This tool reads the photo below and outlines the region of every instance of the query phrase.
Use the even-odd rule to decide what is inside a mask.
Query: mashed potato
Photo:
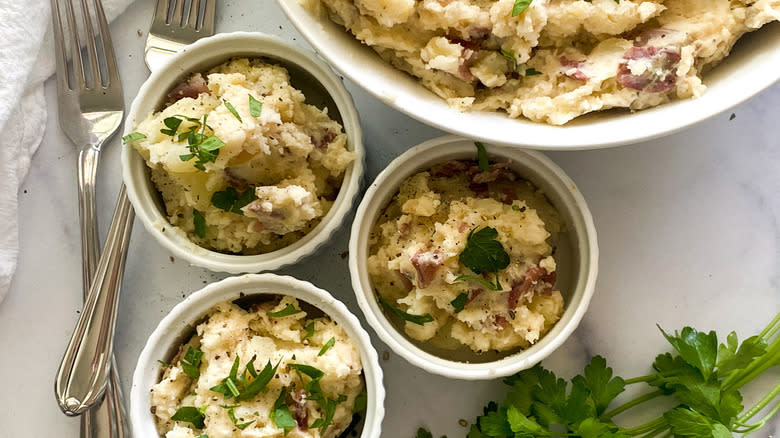
[[[170,104],[161,111],[150,115],[138,125],[136,139],[130,140],[150,166],[152,180],[162,195],[170,223],[184,231],[194,243],[219,251],[250,254],[269,252],[291,244],[311,230],[329,210],[338,193],[346,169],[354,159],[354,153],[347,150],[347,138],[340,124],[330,118],[327,112],[305,103],[305,95],[291,86],[287,71],[282,67],[265,63],[258,59],[234,59],[209,71],[203,76],[197,73],[169,92]]]
[[[194,438],[206,435],[210,438],[249,437],[330,438],[338,436],[347,428],[365,396],[361,361],[357,347],[347,336],[343,329],[327,317],[309,318],[293,297],[284,297],[280,300],[261,304],[250,312],[230,303],[219,304],[206,321],[197,327],[197,333],[183,346],[171,365],[167,367],[160,382],[151,388],[151,409],[156,418],[159,433],[167,438]],[[270,368],[270,380],[255,396],[245,397],[246,386],[262,378],[265,366]],[[237,376],[235,386],[243,394],[234,398],[224,383],[231,373]],[[202,426],[197,419],[182,420],[177,414],[189,410],[201,413]],[[200,352],[195,368],[200,375],[194,378],[192,368],[187,366],[197,354],[191,351]],[[247,370],[252,366],[259,377],[253,378]],[[309,368],[296,368],[295,363]]]
[[[422,84],[460,110],[505,111],[510,116],[559,125],[585,113],[611,108],[640,109],[658,105],[675,98],[697,97],[703,92],[702,73],[727,56],[734,43],[744,34],[780,18],[780,0],[533,0],[525,10],[513,17],[514,0],[301,0],[317,13],[321,13],[323,4],[330,18],[341,25],[395,66],[419,78]]]
[[[372,284],[387,311],[403,316],[405,332],[416,340],[431,341],[439,347],[456,348],[465,345],[477,352],[502,351],[528,347],[549,331],[562,314],[564,305],[561,293],[555,289],[556,266],[550,241],[561,229],[560,217],[541,192],[509,170],[507,163],[492,164],[489,170],[481,172],[474,162],[453,161],[416,174],[403,182],[399,190],[377,222],[372,233],[367,264]],[[472,234],[489,227],[497,231],[496,238],[508,256],[508,264],[496,273],[472,272],[460,258]],[[423,318],[413,322],[408,314]],[[497,284],[501,287],[489,287],[488,283]],[[470,279],[458,278],[470,274]]]

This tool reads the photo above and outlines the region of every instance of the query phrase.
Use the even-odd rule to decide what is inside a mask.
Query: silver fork
[[[149,70],[153,71],[171,55],[176,53],[184,46],[201,38],[213,35],[215,18],[216,0],[158,0],[152,22],[146,42],[145,51],[145,60]]]
[[[51,0],[53,25],[55,34],[58,101],[61,128],[72,142],[79,148],[78,166],[79,214],[81,228],[83,264],[82,269],[84,297],[86,301],[93,276],[98,264],[98,247],[97,220],[95,212],[95,181],[101,146],[116,133],[123,118],[123,99],[121,85],[108,27],[100,0],[79,0],[81,21],[77,19],[72,0]],[[126,437],[124,416],[116,373],[113,373],[107,386],[105,402],[95,409],[85,412],[81,424],[81,437],[97,436]],[[67,404],[63,398],[59,404]]]

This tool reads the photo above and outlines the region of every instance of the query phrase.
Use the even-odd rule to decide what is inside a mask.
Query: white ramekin
[[[704,84],[708,87],[700,98],[679,100],[636,112],[626,110],[602,111],[579,118],[562,126],[554,126],[522,119],[509,119],[504,112],[469,111],[460,112],[422,85],[417,79],[386,62],[372,49],[359,41],[341,25],[333,23],[326,14],[315,16],[302,5],[310,1],[294,0],[276,0],[287,17],[318,53],[346,77],[385,103],[406,114],[427,124],[449,132],[489,143],[556,150],[601,148],[639,142],[676,132],[734,107],[774,84],[780,79],[780,23],[770,23],[760,30],[742,37],[730,54],[711,71],[704,74]]]
[[[376,299],[367,270],[368,247],[371,232],[375,222],[392,197],[396,194],[402,181],[419,171],[426,170],[436,164],[455,159],[476,159],[476,149],[473,141],[453,136],[447,136],[428,141],[409,150],[394,160],[371,184],[358,208],[351,232],[349,248],[349,264],[353,288],[360,306],[368,322],[386,344],[412,364],[429,372],[452,378],[473,380],[503,377],[528,368],[544,359],[565,341],[578,325],[588,307],[595,285],[598,268],[598,249],[595,226],[585,201],[572,180],[555,164],[541,153],[516,148],[485,145],[491,159],[510,160],[512,169],[542,191],[561,215],[568,230],[561,237],[556,253],[558,264],[558,284],[565,299],[565,310],[560,320],[541,340],[526,350],[488,362],[472,363],[456,359],[457,354],[431,349],[435,354],[420,347],[421,343],[411,340],[386,318]]]
[[[289,277],[272,274],[247,274],[213,283],[192,294],[173,308],[152,333],[140,354],[133,378],[130,394],[130,419],[134,437],[158,437],[154,416],[150,411],[150,388],[160,380],[162,369],[158,360],[164,360],[171,357],[180,345],[216,304],[246,296],[267,294],[292,296],[321,310],[342,327],[358,347],[363,367],[368,398],[361,438],[379,438],[381,434],[381,425],[384,415],[385,390],[383,384],[383,373],[368,334],[361,326],[358,320],[345,306],[326,291],[316,287],[310,283]]]
[[[159,194],[150,179],[147,167],[142,157],[129,145],[123,146],[122,157],[123,175],[128,195],[138,217],[150,234],[161,244],[175,255],[195,265],[217,271],[232,273],[246,273],[273,270],[297,262],[323,245],[342,223],[357,197],[364,168],[364,150],[359,117],[350,95],[334,72],[312,52],[302,50],[275,37],[259,33],[235,32],[202,39],[186,47],[153,73],[142,86],[133,102],[125,123],[124,135],[134,131],[135,126],[153,112],[158,110],[165,100],[167,92],[186,74],[205,71],[233,57],[264,57],[284,65],[294,65],[314,78],[330,97],[341,117],[348,140],[348,148],[356,153],[355,162],[347,169],[338,195],[330,210],[318,225],[300,240],[286,247],[269,253],[249,256],[225,254],[203,248],[190,241],[182,231],[168,222],[163,209],[158,200]],[[308,102],[323,100],[321,96],[306,93]]]

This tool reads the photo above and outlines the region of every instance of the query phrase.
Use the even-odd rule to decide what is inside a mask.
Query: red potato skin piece
[[[427,252],[420,250],[410,259],[417,272],[417,287],[424,289],[430,284],[443,262],[443,258],[440,251],[436,250]]]
[[[303,388],[291,394],[291,397],[294,402],[294,417],[299,429],[304,430],[302,431],[308,430],[308,410],[306,407],[306,392]]]
[[[625,52],[624,57],[625,62],[621,63],[618,68],[617,79],[620,84],[625,88],[654,93],[661,93],[670,91],[674,88],[677,79],[675,71],[681,58],[678,52],[669,48],[660,48],[652,46],[646,47],[632,47]],[[628,66],[628,60],[638,60],[641,59],[649,59],[654,63],[660,63],[665,74],[660,76],[652,72],[648,71],[640,75],[633,75]]]
[[[584,63],[584,61],[571,60],[564,56],[559,57],[559,61],[565,70],[564,74],[569,77],[584,82],[590,78],[580,69]],[[569,71],[573,69],[573,71]]]
[[[169,92],[168,95],[169,103],[174,103],[181,99],[186,97],[191,98],[197,98],[200,93],[209,93],[210,91],[207,86],[206,80],[199,73],[191,76],[185,81],[180,83]]]
[[[536,264],[529,266],[522,280],[514,282],[511,290],[507,295],[507,303],[510,310],[515,308],[519,305],[520,298],[540,284],[545,287],[539,292],[546,295],[551,295],[555,283],[557,279],[557,273],[554,271],[549,273],[543,268]]]

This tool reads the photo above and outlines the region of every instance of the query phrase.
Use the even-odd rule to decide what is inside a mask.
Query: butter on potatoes
[[[248,311],[230,302],[219,304],[197,328],[196,334],[183,345],[179,354],[165,370],[161,380],[151,388],[151,407],[156,419],[159,433],[166,438],[196,438],[205,435],[212,438],[255,437],[331,438],[339,436],[351,422],[356,404],[364,390],[361,360],[357,346],[337,323],[326,317],[309,317],[294,298],[287,296],[275,301],[262,303]],[[250,397],[233,397],[227,389],[219,389],[238,362],[235,387],[243,394],[246,386],[258,379],[244,373],[251,363],[261,377],[265,366],[276,367],[267,383],[257,394]],[[193,408],[202,413],[202,427],[174,417],[183,408]],[[192,347],[202,352],[196,375],[186,369],[185,351]],[[322,374],[313,385],[315,372],[295,367],[309,367]],[[331,404],[331,416],[326,425],[322,426],[328,416],[325,404]]]
[[[287,246],[301,238],[315,227],[329,211],[338,194],[345,172],[355,159],[355,154],[347,149],[347,137],[339,123],[331,118],[327,111],[305,103],[306,97],[291,85],[288,72],[282,67],[256,59],[233,59],[202,74],[197,73],[186,79],[169,93],[171,102],[160,111],[150,115],[136,126],[139,139],[130,140],[151,169],[151,179],[162,196],[168,221],[181,230],[196,244],[216,251],[245,254],[265,253]],[[208,147],[193,146],[199,139],[216,138]],[[197,225],[198,214],[203,217],[204,226],[199,229]]]
[[[474,162],[452,161],[413,175],[405,180],[376,223],[371,236],[367,266],[372,285],[384,307],[405,319],[403,329],[411,338],[445,348],[467,347],[476,352],[503,351],[526,348],[544,336],[560,318],[564,305],[562,295],[556,287],[556,264],[551,243],[562,227],[559,215],[542,193],[512,171],[506,163],[493,164],[482,172]],[[495,230],[495,239],[506,254],[506,264],[496,271],[474,272],[460,259],[473,236],[487,229]],[[490,251],[483,240],[480,251]]]

